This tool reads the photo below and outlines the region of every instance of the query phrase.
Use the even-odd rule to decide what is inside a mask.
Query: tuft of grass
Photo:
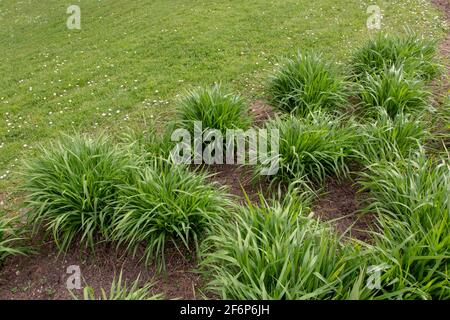
[[[379,214],[379,224],[382,230],[376,237],[372,252],[372,264],[386,266],[382,274],[381,289],[373,294],[379,298],[420,299],[450,299],[450,203],[449,199],[450,181],[450,159],[447,153],[446,159],[436,159],[428,158],[422,151],[413,157],[400,159],[395,162],[382,162],[373,164],[368,172],[362,174],[365,179],[360,183],[371,193],[371,203],[365,210]]]
[[[300,51],[294,59],[286,59],[282,62],[280,67],[270,76],[268,89],[272,105],[284,112],[291,113],[304,116],[313,111],[322,108],[332,111],[335,111],[345,103],[347,98],[344,81],[340,78],[332,65],[324,61],[320,55],[313,53],[300,53]]]
[[[425,88],[423,82],[415,79],[407,79],[401,67],[392,66],[384,69],[381,74],[369,75],[361,81],[358,87],[358,95],[361,100],[361,104],[364,111],[370,115],[377,111],[378,107],[384,108],[389,115],[393,118],[399,113],[417,113],[429,108],[429,103],[428,99],[430,94]]]
[[[395,161],[399,156],[403,158],[416,151],[421,148],[430,136],[430,132],[428,131],[427,124],[421,117],[416,117],[403,113],[399,113],[393,120],[388,114],[386,110],[382,108],[378,108],[376,112],[377,116],[375,120],[359,126],[360,135],[362,138],[361,142],[356,146],[356,152],[363,163],[368,165],[385,160],[390,161]]]
[[[352,278],[359,269],[359,265],[350,246],[343,246],[336,235],[330,228],[308,215],[308,200],[304,198],[284,205],[277,203],[268,204],[263,198],[259,206],[249,203],[247,207],[239,207],[228,217],[215,221],[212,227],[212,233],[205,243],[202,253],[203,260],[200,266],[211,279],[207,287],[223,299],[251,300],[268,299],[336,299],[346,296]]]
[[[184,128],[193,131],[195,121],[201,121],[203,130],[210,129],[216,129],[225,134],[227,129],[246,129],[251,125],[251,121],[247,104],[241,96],[234,94],[226,93],[220,86],[216,85],[210,88],[202,88],[195,90],[188,91],[180,100],[178,106],[178,113],[179,119]]]
[[[133,282],[131,286],[128,286],[126,281],[122,281],[122,271],[121,271],[118,278],[114,277],[113,281],[110,288],[108,292],[105,289],[101,288],[101,295],[96,295],[94,288],[88,286],[84,287],[83,292],[83,300],[159,300],[163,299],[163,294],[152,294],[151,291],[153,284],[151,283],[147,283],[140,287],[139,281],[139,277]],[[78,297],[71,292],[74,299],[78,300]]]
[[[440,71],[440,65],[437,59],[437,44],[436,40],[420,38],[415,34],[409,33],[408,35],[399,37],[385,34],[380,34],[366,42],[361,48],[354,53],[351,62],[351,70],[353,79],[358,80],[363,80],[368,75],[375,75],[383,73],[386,66],[391,66],[402,67],[402,71],[409,77],[416,78],[423,80],[429,80],[435,77]]]
[[[22,230],[18,229],[17,225],[19,218],[18,216],[10,217],[6,217],[6,214],[0,211],[0,266],[6,257],[17,254],[25,254],[25,248],[21,247],[20,243],[23,239],[22,234]]]
[[[170,124],[161,132],[157,131],[154,125],[150,124],[145,131],[138,131],[130,128],[120,135],[120,142],[123,147],[130,149],[132,153],[142,155],[144,159],[146,159],[151,162],[155,157],[158,158],[169,159],[171,150],[175,147],[175,143],[171,139],[171,134],[174,129],[174,124]]]
[[[27,213],[29,221],[36,229],[43,226],[46,231],[51,232],[56,243],[63,251],[74,241],[76,236],[81,236],[80,241],[93,246],[97,236],[107,238],[114,211],[113,204],[117,197],[118,185],[131,178],[131,172],[136,168],[136,164],[131,155],[124,149],[119,148],[103,135],[94,138],[78,135],[73,137],[65,136],[59,141],[41,150],[39,154],[25,164],[24,181],[23,190],[27,193],[25,203],[29,209]]]
[[[224,189],[208,182],[208,176],[202,172],[192,172],[185,166],[173,164],[161,159],[154,159],[153,163],[142,170],[133,185],[120,185],[120,194],[116,203],[116,214],[112,229],[113,239],[117,240],[119,245],[126,242],[128,248],[136,252],[140,244],[144,244],[145,248],[144,259],[148,262],[155,259],[160,269],[165,269],[165,245],[170,240],[177,248],[180,244],[190,251],[193,245],[197,248],[198,242],[211,223],[227,211],[227,207],[231,204]]]
[[[272,177],[275,181],[279,180],[290,181],[297,179],[303,180],[309,182],[323,182],[326,177],[330,175],[334,175],[338,177],[342,177],[348,175],[348,169],[347,160],[353,156],[353,146],[357,137],[352,120],[346,120],[349,124],[343,125],[343,120],[329,115],[322,112],[312,114],[306,118],[302,119],[292,116],[274,119],[267,124],[268,130],[278,130],[280,138],[279,145],[279,171]]]

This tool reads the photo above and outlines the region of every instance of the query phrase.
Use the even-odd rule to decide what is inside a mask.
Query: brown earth
[[[432,0],[432,1],[444,14],[448,22],[449,20],[450,22],[450,1],[448,0]]]
[[[237,197],[237,201],[241,203],[246,203],[246,198],[247,196],[252,203],[258,203],[259,199],[259,194],[268,195],[269,182],[266,180],[260,179],[256,182],[253,178],[252,170],[251,166],[230,165],[225,164],[221,165],[216,165],[208,166],[208,171],[214,175],[210,180],[217,182],[221,185],[227,186],[229,189],[229,193]]]
[[[254,124],[258,126],[262,126],[265,122],[271,118],[273,118],[275,114],[275,112],[272,108],[266,101],[259,99],[252,103],[250,107],[251,112],[252,112]]]
[[[95,289],[96,294],[100,295],[100,288],[104,288],[107,292],[115,276],[118,277],[122,270],[123,280],[130,284],[139,278],[141,284],[149,282],[154,283],[152,292],[164,294],[164,298],[171,299],[179,298],[188,299],[202,298],[197,289],[202,286],[201,276],[193,271],[196,267],[194,262],[186,260],[185,256],[190,256],[186,251],[182,256],[175,248],[169,249],[167,256],[167,273],[157,273],[154,265],[145,266],[144,262],[129,254],[120,254],[121,250],[117,250],[114,246],[107,244],[97,244],[95,253],[83,248],[73,246],[64,254],[58,255],[58,250],[52,241],[36,241],[31,245],[38,253],[22,256],[16,256],[8,258],[2,269],[0,276],[0,299],[24,299],[31,300],[54,299],[69,299],[73,298],[65,285],[70,274],[66,273],[68,266],[75,265],[80,267],[82,278],[82,286],[89,285]],[[72,290],[78,297],[82,297],[82,290]],[[137,253],[136,257],[142,257],[142,247]]]
[[[370,236],[369,231],[373,228],[375,217],[370,214],[362,214],[358,211],[364,207],[364,203],[368,196],[366,192],[360,192],[357,184],[350,180],[341,181],[330,179],[326,184],[325,189],[325,193],[318,198],[313,207],[312,210],[319,218],[325,221],[330,221],[339,234],[343,234],[347,237],[355,238],[364,241],[370,241]]]

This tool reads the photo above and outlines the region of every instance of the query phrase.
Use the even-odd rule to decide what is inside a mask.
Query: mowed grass
[[[295,55],[298,49],[313,49],[336,61],[345,62],[353,49],[361,44],[374,32],[366,29],[367,9],[371,1],[296,0],[274,1],[260,0],[238,1],[199,0],[71,1],[52,0],[40,1],[27,1],[2,0],[0,7],[0,192],[12,190],[17,179],[14,173],[23,157],[30,156],[37,145],[46,142],[64,132],[93,132],[103,128],[117,133],[126,127],[143,127],[146,119],[153,119],[162,124],[173,117],[177,95],[192,87],[220,82],[227,88],[237,91],[249,100],[265,95],[265,79],[277,61],[276,57]],[[444,32],[438,12],[426,1],[415,0],[406,2],[401,1],[377,1],[383,12],[383,31],[395,34],[405,32],[404,27],[412,27],[417,33],[439,38]],[[68,30],[66,26],[66,8],[74,3],[81,7],[81,30]]]

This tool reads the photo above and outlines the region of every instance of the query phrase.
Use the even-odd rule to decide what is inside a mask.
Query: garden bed
[[[119,245],[115,242],[101,241],[95,244],[95,252],[89,249],[83,249],[85,239],[74,238],[61,254],[52,237],[43,238],[42,231],[31,241],[25,242],[26,246],[33,248],[34,252],[27,255],[20,255],[8,256],[1,267],[0,276],[0,297],[4,299],[68,299],[73,298],[65,286],[68,275],[65,270],[71,265],[80,265],[84,282],[98,291],[102,288],[109,288],[113,280],[119,273],[123,274],[124,279],[130,283],[139,278],[142,285],[146,283],[155,283],[151,288],[152,293],[163,294],[165,298],[197,299],[210,298],[220,298],[221,291],[214,286],[225,283],[227,279],[225,274],[214,269],[222,257],[216,257],[210,251],[202,249],[202,256],[200,260],[204,259],[207,263],[198,263],[197,250],[192,242],[189,242],[189,250],[182,244],[178,249],[170,245],[164,252],[165,270],[161,271],[157,262],[150,260],[149,264],[139,258],[148,255],[148,248],[143,244],[136,245],[136,254],[132,255],[126,248],[127,241],[135,241],[128,238],[122,241],[123,233],[131,229],[123,229],[117,234],[108,229],[103,236],[125,242]],[[372,239],[372,231],[380,232],[385,226],[382,218],[378,222],[376,215],[384,209],[395,211],[396,208],[387,208],[391,203],[386,203],[384,208],[382,201],[371,207],[371,203],[374,191],[367,189],[378,187],[370,174],[383,176],[386,171],[371,171],[373,163],[367,164],[368,150],[348,151],[348,155],[340,155],[347,146],[347,142],[336,139],[336,143],[342,143],[342,148],[329,155],[325,155],[323,159],[313,159],[319,162],[322,167],[315,172],[311,169],[315,165],[307,163],[296,164],[296,170],[303,170],[301,178],[305,178],[309,187],[320,185],[324,188],[317,188],[318,192],[311,198],[301,196],[294,192],[290,193],[289,183],[299,178],[290,176],[293,166],[282,172],[279,177],[281,184],[270,184],[270,178],[254,179],[258,167],[231,165],[214,165],[207,167],[206,171],[213,175],[206,177],[203,181],[227,187],[227,191],[230,195],[230,201],[222,210],[236,216],[239,226],[251,225],[250,216],[261,217],[265,211],[274,212],[284,215],[292,214],[296,216],[297,211],[310,210],[315,217],[323,221],[325,226],[331,225],[331,229],[335,231],[338,236],[343,235],[350,242],[356,239],[358,243],[377,244],[381,239]],[[307,240],[313,251],[316,249],[317,243],[324,244],[319,241],[328,241],[332,249],[335,244],[338,258],[341,253],[345,256],[347,248],[334,239],[335,233],[329,234],[328,229],[320,224],[316,225],[308,220],[305,224],[311,228],[311,232],[295,229],[294,223],[285,225],[288,230],[292,229],[299,233],[304,232],[306,238],[310,236]],[[254,125],[263,128],[267,123],[281,129],[282,133],[285,119],[272,122],[278,113],[269,106],[269,101],[259,99],[249,106]],[[349,140],[354,138],[346,129],[339,126],[330,126],[327,116],[319,115],[318,120],[319,126],[314,120],[286,120],[292,121],[292,125],[301,128],[313,127],[312,132],[323,130],[331,131],[330,137],[348,134]],[[198,234],[210,227],[224,238],[223,243],[211,244],[211,248],[225,246],[221,249],[232,251],[229,247],[235,239],[231,235],[237,235],[232,232],[246,232],[245,228],[238,231],[221,223],[224,215],[220,215],[216,226],[211,220],[201,221],[202,227]],[[448,75],[449,65],[446,65],[446,72],[439,81],[435,80],[432,85],[437,108],[445,108],[449,89]],[[147,187],[145,177],[139,179],[137,190],[152,197],[157,197],[157,191],[151,189],[158,183],[167,187],[167,198],[175,203],[182,193],[173,196],[170,182],[165,181],[154,183],[152,179]],[[213,96],[217,94],[218,99],[232,99],[236,100],[234,96],[218,93],[214,90],[222,90],[215,87],[209,91],[200,91],[191,93],[191,100],[186,99],[189,110],[194,109],[190,103],[195,103],[198,96],[205,95]],[[283,111],[300,118],[307,115],[301,108],[310,108],[311,104],[298,103],[293,110],[284,110],[290,106],[283,96],[278,103]],[[228,292],[223,294],[222,298],[255,298],[268,298],[262,293],[248,289],[248,296],[238,296],[246,291],[241,287],[237,287],[236,292]],[[285,246],[289,243],[288,239],[278,227],[274,227],[277,239],[264,239],[266,245],[277,244],[278,238]],[[440,54],[447,58],[450,51],[450,34],[439,46]],[[330,101],[326,99],[321,101],[321,105],[338,105],[345,102],[339,100],[335,95],[339,88],[338,83]],[[449,21],[450,9],[450,4],[445,1],[434,1],[447,15],[447,21]],[[199,195],[211,193],[211,197],[216,201],[221,198],[221,193],[206,188]],[[363,163],[355,167],[336,164],[342,161],[348,162],[353,161],[352,157],[357,158]],[[123,227],[124,221],[129,223],[125,214],[119,212],[115,227]],[[169,167],[167,173],[172,172],[176,178],[178,173],[182,178],[191,181],[195,178],[184,171],[180,173],[172,171]],[[269,202],[272,195],[276,194],[279,189],[284,197],[278,199],[280,207]],[[244,117],[237,110],[237,117],[229,121],[235,122],[242,121],[242,128],[247,128]],[[348,280],[349,274],[355,274],[364,268],[356,265],[342,277]],[[300,203],[289,203],[287,209],[283,206],[289,197],[297,198],[304,202]],[[273,289],[274,295],[269,298],[285,298],[278,289]],[[326,292],[317,294],[321,298],[329,298],[335,293]],[[339,271],[341,261],[333,261],[328,262]],[[385,297],[386,293],[372,296],[368,294],[357,298]],[[354,298],[343,291],[337,298]],[[281,222],[273,217],[269,224],[278,226]],[[256,259],[260,256],[254,252],[247,252],[250,256]],[[130,204],[131,200],[127,199],[122,205],[134,208]],[[240,262],[244,267],[253,268],[251,264],[245,265],[245,258]],[[335,163],[330,164],[327,157],[336,157]],[[287,298],[300,297],[299,293],[295,292]],[[0,194],[0,202],[6,201],[6,195]],[[199,167],[191,167],[189,172],[197,172]],[[124,193],[130,198],[127,187],[125,182]],[[32,197],[27,200],[28,204],[38,200]],[[214,211],[206,205],[203,212]],[[267,204],[261,202],[261,194],[267,200]],[[323,238],[316,239],[312,235],[321,234]],[[405,168],[409,165],[409,159],[405,157]],[[286,158],[292,156],[286,147]],[[230,203],[237,204],[238,209],[228,205]],[[213,273],[205,272],[205,265],[208,270],[215,270]],[[319,137],[324,145],[329,141]],[[213,237],[204,241],[210,245]],[[443,288],[440,295],[448,296]],[[433,294],[438,295],[439,289],[434,289]],[[370,128],[370,124],[365,124],[364,130]],[[284,128],[287,137],[290,128]],[[171,233],[169,237],[176,237],[177,233]],[[220,279],[211,285],[210,280]],[[258,226],[265,221],[254,222]],[[21,212],[27,214],[28,207]],[[81,292],[77,290],[77,295],[81,298]],[[347,118],[337,118],[343,122]],[[132,204],[137,207],[142,203]],[[228,271],[232,270],[233,266],[229,266]],[[315,56],[306,58],[314,60]],[[194,210],[193,216],[199,214]],[[330,270],[319,270],[326,273]],[[302,55],[298,60],[305,59]],[[404,167],[398,167],[400,172]],[[275,285],[268,280],[269,285]],[[406,108],[397,112],[404,112]],[[300,278],[294,274],[293,278]],[[329,83],[328,87],[335,86]],[[276,104],[272,99],[271,104]],[[360,128],[356,124],[354,128]],[[256,272],[261,270],[251,270]],[[369,98],[367,104],[370,104]],[[117,178],[113,177],[111,181]],[[354,255],[359,256],[352,251]],[[120,196],[117,201],[121,200]]]

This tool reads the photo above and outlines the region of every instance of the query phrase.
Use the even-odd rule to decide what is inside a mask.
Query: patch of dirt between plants
[[[275,112],[273,109],[265,100],[260,99],[255,101],[250,105],[250,111],[253,118],[253,121],[256,126],[263,126],[266,121],[275,116]]]
[[[434,97],[432,102],[434,107],[439,108],[448,108],[448,106],[444,104],[445,99],[450,95],[450,34],[448,31],[445,38],[439,45],[439,53],[442,58],[444,65],[444,72],[440,77],[432,82],[431,87],[434,93]],[[432,0],[434,5],[443,12],[447,25],[450,25],[450,0]],[[443,134],[448,135],[448,128],[447,130],[445,120],[439,118],[433,130],[435,133],[439,135]],[[442,147],[442,143],[448,147],[450,143],[449,139],[444,139],[442,142],[438,140],[432,143],[432,147],[440,149]]]
[[[438,96],[439,97],[450,94],[450,63],[450,33],[447,33],[445,38],[439,45],[439,52],[444,60],[445,66],[445,70],[441,78],[434,82],[433,86]],[[450,0],[433,0],[434,5],[440,9],[443,13],[447,24],[450,26]]]
[[[444,14],[445,18],[446,16],[447,21],[450,21],[450,1],[446,0],[432,0],[433,3],[440,9],[441,9]]]
[[[220,184],[228,187],[231,194],[237,197],[238,201],[243,204],[246,203],[246,195],[251,202],[255,204],[259,203],[259,195],[270,196],[269,181],[263,178],[262,178],[257,181],[253,180],[252,168],[249,166],[231,165],[224,164],[220,165],[212,165],[207,167],[208,171],[212,174],[211,180]]]
[[[364,241],[370,241],[370,235],[368,232],[375,224],[375,217],[371,214],[362,214],[358,212],[363,206],[367,198],[367,193],[358,191],[358,187],[354,182],[349,180],[344,181],[330,180],[326,184],[325,189],[325,193],[317,199],[312,209],[315,214],[321,219],[325,221],[330,221],[337,232],[341,234],[345,233],[346,236],[358,239]]]
[[[59,300],[73,298],[65,285],[70,274],[66,273],[68,267],[72,265],[79,265],[82,278],[82,287],[88,285],[94,288],[96,295],[100,295],[100,288],[104,288],[108,292],[114,277],[118,277],[122,269],[122,278],[130,285],[139,277],[141,283],[151,282],[156,284],[152,287],[151,293],[162,293],[165,299],[179,298],[184,299],[194,299],[201,298],[197,290],[203,285],[200,275],[194,272],[196,266],[194,262],[188,261],[174,248],[170,248],[167,255],[167,273],[157,273],[153,264],[145,266],[144,262],[138,259],[143,256],[141,249],[134,258],[131,254],[121,254],[122,250],[116,250],[115,245],[107,244],[96,245],[95,254],[81,247],[73,246],[65,254],[61,253],[58,257],[58,250],[52,240],[40,245],[38,241],[34,241],[33,246],[38,252],[24,256],[20,255],[7,258],[0,271],[0,299],[22,299],[33,300],[52,299]],[[72,290],[78,297],[82,298],[82,290]]]

